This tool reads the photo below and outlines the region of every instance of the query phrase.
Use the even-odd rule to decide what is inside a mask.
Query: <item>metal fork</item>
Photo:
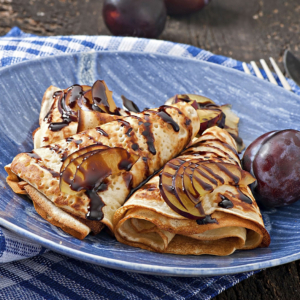
[[[290,91],[292,91],[291,87],[282,73],[275,61],[272,57],[269,57],[270,61],[278,77],[284,88]],[[267,76],[270,82],[276,85],[278,85],[278,84],[273,75],[265,60],[260,58],[260,62],[262,67],[266,73]],[[257,77],[261,79],[264,79],[257,65],[254,61],[251,61],[250,63]],[[242,64],[245,73],[252,75],[246,63],[244,62]]]

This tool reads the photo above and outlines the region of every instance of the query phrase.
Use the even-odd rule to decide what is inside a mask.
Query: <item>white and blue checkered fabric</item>
[[[145,275],[113,270],[82,262],[47,250],[43,247],[23,239],[11,232],[0,227],[0,267],[0,299],[122,299],[210,299],[230,287],[256,273],[252,272],[224,276],[210,277],[179,278]],[[98,36],[66,36],[40,37],[30,34],[23,33],[19,28],[15,27],[5,36],[0,38],[0,66],[6,66],[23,61],[40,57],[68,53],[89,51],[93,50],[100,51],[116,50],[121,51],[134,51],[152,53],[161,53],[176,56],[187,57],[211,62],[243,71],[241,62],[222,56],[215,55],[207,51],[188,45],[164,41],[126,37]],[[292,80],[288,80],[294,92],[300,95],[300,89]],[[253,72],[252,68],[249,64],[249,69]]]

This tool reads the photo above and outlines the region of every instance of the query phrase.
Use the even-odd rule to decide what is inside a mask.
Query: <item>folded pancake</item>
[[[112,93],[108,88],[104,81],[98,80],[91,86],[81,85],[74,85],[64,90],[51,86],[45,92],[42,102],[39,120],[40,127],[33,132],[34,148],[39,148],[69,137],[75,134],[119,119],[123,119],[124,116],[135,115],[140,111],[135,103],[123,96],[123,106],[126,110],[117,107],[112,97]],[[236,140],[239,152],[244,148],[243,140],[238,136],[238,127],[239,119],[232,111],[230,105],[216,105],[212,100],[202,96],[189,94],[187,95],[177,95],[169,99],[166,104],[173,104],[181,101],[186,102],[190,102],[197,111],[201,124],[199,135],[207,128],[216,125],[227,130]]]
[[[97,80],[92,87],[84,85],[74,85],[64,90],[51,86],[46,90],[43,97],[39,119],[40,127],[33,132],[34,148],[39,148],[69,137],[75,134],[115,120],[122,119],[122,115],[130,115],[123,110],[117,108],[112,98],[112,92],[109,91],[104,81]],[[106,105],[102,104],[103,100]]]
[[[195,136],[199,130],[200,124],[196,110],[189,104],[183,102],[145,111],[136,116],[130,116],[80,133],[68,138],[30,152],[17,155],[7,170],[28,183],[30,187],[25,189],[34,202],[38,212],[49,221],[74,235],[71,230],[66,230],[65,212],[86,221],[105,223],[112,231],[112,219],[115,212],[124,202],[129,192],[154,172],[158,170],[168,161],[180,153]],[[74,191],[70,189],[77,182],[81,182]],[[60,219],[57,215],[57,209],[62,211]],[[81,232],[76,235],[83,239],[84,234]],[[73,225],[72,230],[75,230],[77,225]],[[69,187],[69,192],[64,192]],[[84,168],[90,165],[90,169]],[[99,164],[103,160],[103,165]]]
[[[200,136],[208,127],[217,126],[226,130],[234,139],[236,143],[239,154],[245,147],[242,139],[239,136],[239,131],[238,126],[239,122],[239,118],[231,109],[231,104],[218,105],[212,100],[206,97],[200,95],[192,94],[182,94],[180,95],[176,95],[167,100],[164,104],[171,104],[176,103],[180,101],[190,102],[197,110],[200,120],[201,125],[199,133]]]
[[[164,169],[133,194],[123,206],[116,211],[113,222],[115,235],[118,241],[133,246],[156,252],[189,255],[200,255],[204,254],[219,255],[229,255],[237,249],[250,249],[269,246],[270,237],[264,226],[260,211],[248,185],[255,180],[249,173],[241,169],[234,139],[224,130],[217,127],[213,127],[206,130],[203,135],[178,157],[173,159],[165,165]]]

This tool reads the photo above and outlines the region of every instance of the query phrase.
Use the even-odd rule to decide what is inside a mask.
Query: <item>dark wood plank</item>
[[[221,293],[221,294],[214,298],[216,300],[247,300],[251,299],[264,300],[276,299],[287,300],[298,300],[300,290],[299,271],[300,263],[299,261],[281,266],[271,268],[263,271],[245,280],[233,287]]]
[[[242,61],[258,60],[262,58],[268,59],[271,55],[278,63],[282,62],[282,56],[285,49],[289,48],[300,57],[300,42],[299,38],[300,30],[300,0],[254,0],[250,1],[232,0],[212,0],[211,4],[202,11],[183,17],[168,17],[166,27],[160,38],[177,42],[190,44],[211,51],[216,54],[233,57]],[[19,26],[23,31],[41,35],[57,35],[86,34],[91,35],[110,34],[106,27],[102,18],[102,0],[1,0],[0,5],[0,35],[7,33],[14,26]],[[218,300],[233,299],[245,300],[256,299],[268,300],[273,299],[299,299],[300,279],[299,280],[300,263],[298,261],[286,265],[267,269],[252,277],[223,292],[214,299]]]

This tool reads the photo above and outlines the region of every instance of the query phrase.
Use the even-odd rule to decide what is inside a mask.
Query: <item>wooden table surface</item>
[[[161,39],[190,44],[211,51],[216,54],[227,56],[246,62],[253,60],[257,61],[261,58],[267,59],[270,55],[279,63],[282,70],[282,56],[285,49],[289,48],[300,58],[300,0],[252,0],[248,1],[240,0],[213,0],[204,10],[185,17],[168,17],[166,27],[160,38]],[[0,0],[0,36],[9,31],[12,26],[19,26],[23,31],[41,35],[69,35],[73,34],[92,35],[110,34],[105,25],[102,18],[102,0]],[[300,260],[285,265],[271,268],[257,274],[218,295],[215,299],[221,300],[226,299],[252,300],[265,299],[300,299]]]

